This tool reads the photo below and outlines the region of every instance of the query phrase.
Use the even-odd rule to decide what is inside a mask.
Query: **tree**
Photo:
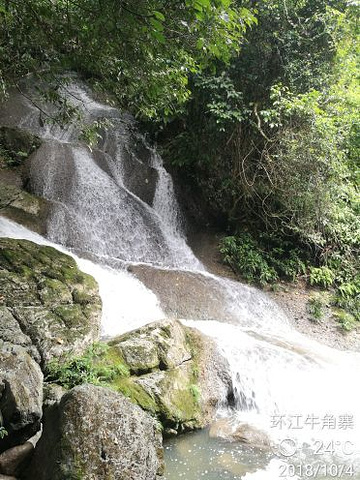
[[[71,70],[78,72],[91,81],[95,87],[113,95],[117,102],[141,116],[149,118],[170,116],[180,110],[189,97],[188,74],[201,71],[217,59],[227,62],[233,53],[239,49],[246,27],[256,21],[250,10],[236,7],[233,0],[182,0],[175,2],[160,0],[58,0],[0,0],[0,52],[1,66],[0,79],[3,95],[9,86],[16,84],[21,76],[31,73],[40,75],[48,81],[55,73]]]

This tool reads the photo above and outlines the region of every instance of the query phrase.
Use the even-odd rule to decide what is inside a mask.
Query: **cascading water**
[[[360,358],[360,354],[340,352],[323,346],[295,332],[280,309],[262,293],[252,288],[207,273],[186,244],[171,178],[164,168],[161,159],[134,129],[133,121],[113,108],[94,101],[84,87],[74,84],[67,88],[67,94],[82,111],[87,123],[106,117],[111,123],[93,152],[77,140],[79,131],[74,127],[65,129],[39,125],[37,108],[24,97],[17,97],[19,115],[5,114],[1,123],[20,125],[42,137],[44,143],[32,157],[30,167],[30,185],[33,191],[50,201],[51,211],[47,227],[48,240],[4,218],[0,218],[0,235],[16,238],[25,238],[40,244],[50,244],[72,255],[82,270],[93,275],[98,281],[103,302],[103,336],[113,336],[168,315],[177,317],[214,338],[230,366],[234,387],[234,405],[230,408],[223,405],[219,411],[219,419],[226,418],[232,432],[245,425],[266,434],[272,447],[264,452],[209,439],[206,433],[193,434],[168,444],[168,480],[178,478],[216,480],[273,480],[277,478],[360,478],[360,390],[355,380]],[[136,277],[125,270],[130,266]]]

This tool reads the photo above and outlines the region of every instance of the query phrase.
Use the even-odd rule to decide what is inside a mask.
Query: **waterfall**
[[[186,243],[180,224],[180,216],[171,179],[162,165],[162,161],[141,135],[135,131],[134,120],[115,109],[98,103],[89,96],[85,89],[74,83],[67,87],[65,93],[80,110],[87,126],[106,118],[110,122],[97,147],[92,150],[78,141],[79,129],[72,125],[67,129],[39,122],[39,110],[27,99],[18,94],[17,99],[21,106],[21,119],[13,115],[3,121],[15,125],[21,122],[21,126],[42,138],[43,144],[33,156],[30,166],[30,189],[50,201],[51,211],[47,227],[49,239],[56,243],[69,247],[83,256],[97,257],[111,265],[122,263],[134,262],[189,269],[199,269],[203,268]]]
[[[319,460],[352,466],[360,472],[360,389],[357,380],[360,354],[343,352],[326,347],[295,332],[282,310],[263,293],[254,288],[207,273],[186,243],[181,216],[172,181],[157,153],[136,130],[134,120],[115,109],[94,100],[85,87],[75,83],[66,88],[68,95],[80,109],[87,123],[107,117],[111,123],[96,147],[91,150],[78,140],[78,130],[76,126],[65,129],[38,123],[38,110],[25,98],[17,96],[19,115],[13,113],[3,117],[9,125],[18,125],[40,136],[44,143],[32,156],[29,170],[31,191],[49,200],[50,208],[46,239],[0,216],[0,236],[27,239],[40,244],[51,245],[74,257],[79,267],[98,281],[103,304],[102,330],[103,336],[112,336],[168,316],[176,317],[213,338],[230,365],[235,395],[235,409],[222,406],[218,416],[230,418],[234,429],[245,423],[265,432],[276,445],[295,450],[290,459],[298,465],[307,458],[313,463]],[[275,454],[262,467],[234,478],[246,480],[273,480],[277,478],[306,478],[298,471],[281,473],[280,465],[291,466]],[[325,479],[335,477],[326,470],[315,476]],[[331,418],[338,423],[334,429],[329,423]],[[188,480],[198,479],[188,476]]]

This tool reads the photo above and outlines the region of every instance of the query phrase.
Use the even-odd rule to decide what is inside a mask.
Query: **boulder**
[[[2,322],[0,329],[0,338],[25,347],[30,352],[32,346],[37,352],[43,367],[54,357],[70,351],[74,354],[82,353],[90,343],[98,339],[100,326],[101,304],[96,281],[90,276],[81,272],[72,258],[51,247],[37,245],[29,241],[1,238],[0,243],[0,314]],[[34,352],[34,358],[38,359]]]
[[[24,444],[16,446],[0,454],[0,472],[1,474],[17,476],[27,467],[30,462],[32,456],[34,451],[34,445],[30,442],[25,442]]]
[[[131,372],[135,374],[150,372],[155,369],[162,370],[168,370],[179,366],[192,359],[191,349],[186,337],[186,330],[180,323],[174,320],[167,320],[160,322],[155,322],[131,332],[123,335],[111,341],[110,344],[116,347],[123,357]]]
[[[233,437],[234,441],[240,442],[251,446],[260,449],[266,449],[266,450],[270,448],[270,439],[267,433],[263,431],[258,429],[252,425],[245,423],[240,425],[234,430]]]
[[[210,438],[221,438],[231,442],[238,442],[262,450],[269,450],[271,442],[267,433],[248,423],[239,423],[235,420],[231,418],[222,418],[215,421],[211,426],[209,432]]]
[[[44,423],[44,433],[35,450],[35,454],[25,478],[30,480],[63,480],[71,478],[91,480],[113,479],[122,480],[153,480],[163,471],[163,461],[162,438],[158,424],[151,416],[125,398],[124,396],[109,389],[90,385],[82,385],[71,390],[63,396],[59,404],[55,404],[46,411]]]
[[[229,306],[229,293],[220,282],[213,277],[196,272],[176,270],[171,270],[161,269],[144,265],[132,265],[127,269],[140,280],[144,285],[155,293],[159,300],[162,309],[168,317],[180,319],[196,319],[200,320],[221,319],[230,323],[239,321],[236,316]]]
[[[232,391],[232,384],[227,363],[217,350],[214,342],[196,330],[184,326],[176,320],[165,320],[160,322],[155,322],[114,339],[110,343],[111,347],[116,350],[122,362],[128,366],[131,374],[130,378],[118,379],[114,382],[114,386],[143,408],[158,416],[166,431],[181,431],[205,426],[211,421],[221,400],[225,401]]]
[[[0,410],[2,417],[3,425],[8,433],[0,442],[0,451],[2,452],[9,448],[23,443],[35,434],[40,428],[40,421],[42,417],[43,383],[43,375],[38,364],[33,360],[23,347],[14,345],[0,341]]]

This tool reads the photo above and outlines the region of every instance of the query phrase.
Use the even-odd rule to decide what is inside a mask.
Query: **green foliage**
[[[97,385],[107,385],[113,381],[116,377],[125,377],[129,376],[129,369],[118,358],[116,362],[112,361],[110,347],[105,344],[99,343],[95,343],[87,349],[83,355],[79,356],[66,355],[61,358],[53,360],[47,367],[46,381],[50,382],[57,383],[67,388],[71,388],[85,383],[89,383]]]
[[[4,439],[8,434],[8,431],[4,428],[6,427],[0,426],[0,439]]]
[[[19,78],[32,72],[47,80],[56,73],[66,70],[75,70],[89,79],[98,90],[112,94],[116,100],[142,117],[153,118],[166,117],[178,112],[189,98],[188,77],[190,73],[199,72],[221,60],[227,62],[239,48],[246,27],[255,23],[255,18],[249,9],[237,6],[233,0],[183,0],[165,4],[159,0],[124,1],[62,0],[54,2],[43,0],[0,1],[0,87],[3,95],[9,85],[17,84]],[[60,104],[59,88],[48,92],[48,99]],[[63,107],[64,115],[68,115]]]
[[[356,325],[356,321],[353,315],[343,310],[338,310],[335,314],[335,316],[342,328],[346,331],[351,331]]]
[[[310,267],[309,279],[310,285],[317,285],[322,287],[327,288],[333,285],[335,279],[335,275],[333,271],[329,268],[324,266],[318,268],[316,267]]]
[[[220,247],[220,251],[223,255],[224,261],[230,265],[233,269],[247,281],[251,283],[258,283],[263,286],[267,284],[276,282],[280,278],[295,280],[297,276],[305,274],[307,269],[307,263],[306,259],[300,257],[301,252],[295,248],[290,243],[272,236],[264,235],[260,236],[257,241],[253,235],[248,233],[244,233],[234,237],[225,237],[222,241]]]
[[[102,119],[93,122],[93,123],[84,126],[81,131],[80,138],[86,142],[90,149],[97,144],[98,140],[102,138],[101,131],[105,130],[112,125],[110,120],[106,119]]]
[[[320,320],[324,315],[324,300],[321,295],[317,294],[311,296],[308,301],[308,310],[312,318],[316,321]]]
[[[200,404],[201,396],[201,392],[199,387],[195,384],[191,384],[189,388],[194,400],[195,404],[199,405]]]
[[[358,274],[350,281],[345,283],[341,283],[338,287],[334,300],[334,304],[338,307],[346,311],[352,316],[354,320],[360,322],[360,275]]]
[[[311,0],[278,2],[263,0],[257,3],[258,26],[246,32],[246,41],[239,55],[214,76],[211,71],[197,75],[193,82],[193,98],[176,136],[166,143],[165,154],[202,193],[210,209],[221,218],[232,235],[222,243],[221,250],[226,261],[246,280],[263,284],[282,278],[294,280],[304,274],[311,284],[336,290],[336,302],[357,319],[358,296],[355,292],[360,253],[360,113],[360,86],[358,81],[360,72],[359,5],[339,0]],[[251,238],[246,234],[237,234],[246,231],[252,232]]]

